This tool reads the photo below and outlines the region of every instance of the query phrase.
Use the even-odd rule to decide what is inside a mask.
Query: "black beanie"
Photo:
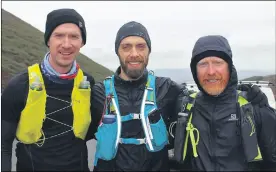
[[[85,45],[86,41],[86,32],[85,23],[81,15],[73,9],[59,9],[51,12],[47,15],[47,19],[46,24],[44,38],[46,46],[48,46],[47,44],[50,37],[54,29],[58,26],[65,23],[73,23],[77,25],[80,29],[81,31],[83,44]]]
[[[148,33],[146,28],[140,23],[133,21],[132,21],[125,24],[118,30],[115,42],[115,51],[118,56],[118,49],[121,41],[125,38],[129,36],[138,36],[143,38],[146,42],[149,49],[149,52],[151,52],[151,41]]]
[[[232,63],[233,65],[232,58],[224,52],[222,51],[211,50],[207,50],[207,51],[201,53],[195,56],[192,62],[191,61],[191,66],[196,66],[197,63],[204,58],[213,56],[218,57],[222,59],[226,62],[227,62],[229,67],[229,70],[231,73]]]

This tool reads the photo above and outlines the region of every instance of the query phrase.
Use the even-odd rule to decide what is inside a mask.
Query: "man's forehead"
[[[145,43],[146,45],[146,42],[142,37],[136,36],[129,36],[125,38],[121,41],[121,44],[135,44],[140,43],[138,44]]]
[[[81,33],[81,31],[79,27],[75,24],[71,23],[65,23],[63,24],[62,24],[56,27],[53,31],[54,32],[69,32],[67,31]]]
[[[207,57],[206,57],[200,60],[199,62],[205,61],[212,60],[225,61],[221,58],[216,56],[209,56]]]

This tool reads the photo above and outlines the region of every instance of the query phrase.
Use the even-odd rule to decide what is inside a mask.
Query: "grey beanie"
[[[125,38],[129,36],[138,36],[143,38],[146,42],[149,48],[149,52],[151,52],[151,42],[147,29],[140,23],[133,21],[132,21],[125,24],[118,30],[115,42],[115,51],[118,56],[118,49],[121,41]]]

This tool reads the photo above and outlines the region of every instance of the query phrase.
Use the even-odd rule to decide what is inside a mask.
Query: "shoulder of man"
[[[16,90],[27,87],[29,83],[28,70],[25,70],[15,75],[8,81],[7,85],[6,85],[4,90],[7,89],[11,89],[11,88]]]
[[[163,85],[175,87],[180,89],[181,87],[182,89],[182,86],[176,82],[172,80],[170,79],[172,78],[166,77],[162,77],[156,76],[156,86],[160,86],[159,87]]]
[[[24,108],[28,92],[28,88],[29,82],[27,69],[11,78],[10,80],[3,91],[1,96],[2,104],[2,120],[4,120],[14,122],[18,122],[20,117],[20,113],[23,109]]]

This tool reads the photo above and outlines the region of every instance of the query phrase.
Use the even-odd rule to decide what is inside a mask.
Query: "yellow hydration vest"
[[[44,134],[42,130],[43,123],[46,118],[46,101],[47,95],[44,83],[40,69],[38,63],[28,67],[29,83],[29,90],[25,107],[21,113],[20,120],[17,128],[16,135],[17,139],[21,142],[25,144],[30,144],[37,143],[40,141],[44,142],[45,138]],[[73,111],[73,132],[76,137],[84,140],[91,122],[90,102],[91,88],[85,89],[79,89],[79,85],[83,79],[83,73],[81,69],[79,69],[77,75],[74,80],[74,85],[71,97],[71,103]],[[31,84],[36,80],[35,76],[39,78],[42,85],[42,90],[38,91],[30,88]],[[41,139],[42,135],[44,138]]]
[[[191,112],[188,120],[186,128],[186,132],[187,132],[184,144],[183,154],[183,158],[182,161],[184,161],[186,156],[188,143],[189,137],[190,139],[193,152],[193,155],[195,158],[198,157],[197,148],[198,143],[200,138],[198,129],[193,126],[192,121],[192,112]],[[191,109],[194,105],[195,100],[197,93],[194,93],[189,96],[192,98],[192,102],[188,102],[186,109],[187,109],[189,113]],[[245,98],[240,95],[239,94],[238,101],[239,103],[241,108],[245,105],[249,103]],[[262,156],[258,144],[257,145],[257,156],[250,161],[258,161],[262,160]],[[252,129],[250,136],[254,133],[255,133],[255,126],[252,120],[253,120],[253,116],[252,118],[249,114],[247,117],[250,122]],[[194,132],[195,130],[197,137],[195,137]],[[237,92],[240,93],[240,91]],[[197,138],[197,140],[194,139]]]

